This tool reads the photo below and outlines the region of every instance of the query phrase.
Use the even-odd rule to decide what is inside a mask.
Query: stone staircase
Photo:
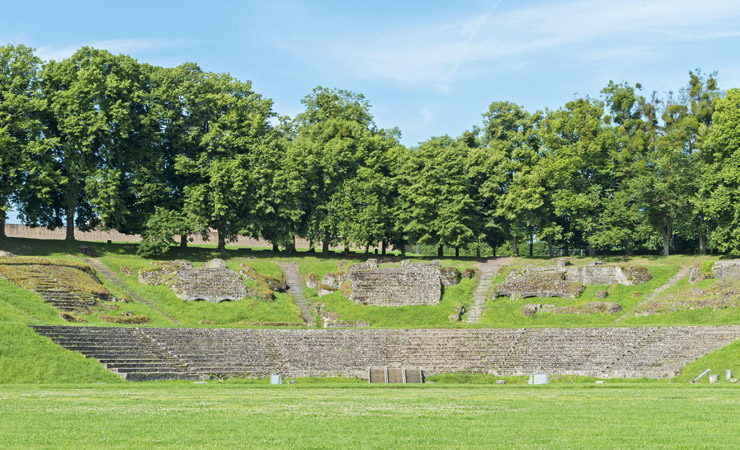
[[[22,266],[27,284],[33,286],[33,290],[47,303],[51,304],[56,308],[63,311],[76,312],[84,312],[90,307],[98,305],[98,300],[89,293],[78,289],[60,288],[59,283],[44,270],[44,266],[41,265],[37,266],[29,265],[27,266]]]
[[[85,357],[94,358],[110,371],[129,381],[141,381],[165,379],[201,379],[205,378],[202,374],[196,373],[189,369],[186,363],[170,354],[148,336],[145,329],[135,328],[103,327],[34,326],[32,328],[40,335],[45,336],[66,349],[82,353]]]
[[[508,264],[510,258],[498,258],[496,259],[490,259],[485,262],[477,264],[477,267],[481,274],[480,280],[474,292],[473,299],[473,303],[466,315],[466,323],[474,324],[479,322],[485,304],[486,296],[492,285],[492,281],[501,266]]]
[[[303,319],[308,325],[314,326],[315,322],[314,318],[306,302],[303,292],[303,282],[302,277],[298,269],[298,263],[279,263],[288,285],[288,292],[293,295],[296,305],[300,308]]]
[[[691,266],[684,266],[679,269],[679,271],[675,274],[664,284],[657,288],[652,292],[643,300],[642,300],[638,306],[648,304],[656,300],[661,294],[674,285],[680,280],[688,276],[691,269]],[[627,318],[627,313],[618,318],[616,322],[621,322]],[[634,315],[637,316],[638,312]]]

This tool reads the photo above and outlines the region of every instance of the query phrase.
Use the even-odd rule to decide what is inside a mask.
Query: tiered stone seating
[[[73,351],[77,351],[88,357],[95,358],[109,370],[128,380],[137,381],[163,379],[203,379],[202,375],[188,370],[185,364],[168,354],[138,328],[96,327],[38,326],[33,326],[34,330],[39,334],[48,337],[53,341],[63,347]]]
[[[49,274],[48,269],[51,266],[41,265],[16,265],[15,269],[24,275],[24,285],[28,286],[32,286],[33,290],[47,303],[51,304],[56,308],[63,311],[77,312],[85,310],[98,304],[98,300],[88,292],[69,286],[60,286],[59,282]],[[72,271],[78,271],[74,268],[59,266],[53,266],[54,269],[57,274]]]
[[[645,327],[621,328],[526,329],[258,329],[95,328],[91,327],[34,327],[37,331],[65,347],[95,358],[127,379],[237,377],[260,377],[275,373],[290,377],[317,376],[323,375],[369,377],[378,381],[381,374],[373,371],[382,367],[390,382],[403,382],[401,368],[415,368],[427,375],[448,372],[480,372],[504,375],[522,375],[540,372],[605,377],[638,378],[642,377],[661,378],[677,374],[681,366],[740,338],[740,326],[717,326],[713,327]]]

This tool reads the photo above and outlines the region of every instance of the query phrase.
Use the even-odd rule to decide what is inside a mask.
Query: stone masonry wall
[[[210,375],[260,377],[273,373],[291,377],[332,375],[366,377],[368,367],[420,368],[428,375],[447,372],[478,372],[502,375],[520,375],[541,372],[552,374],[579,375],[609,378],[662,378],[676,375],[681,367],[740,338],[740,326],[660,327],[543,329],[209,329],[58,327],[33,327],[40,333],[47,335],[84,335],[88,329],[108,334],[116,356],[129,361],[140,349],[132,343],[130,350],[120,344],[129,340],[117,336],[134,330],[166,352],[169,363],[179,361],[193,377]],[[79,345],[81,338],[72,336],[71,340]]]
[[[355,269],[349,271],[349,279],[352,284],[351,300],[360,305],[396,306],[417,305],[435,305],[440,303],[442,291],[439,266],[432,264],[422,264],[407,264],[401,267],[387,267],[367,269]]]
[[[64,240],[67,232],[64,227],[51,230],[45,227],[31,227],[20,224],[6,224],[5,229],[8,237],[54,240]],[[104,230],[96,229],[88,231],[82,231],[75,227],[75,238],[80,241],[94,241],[103,242],[107,241],[137,243],[141,241],[141,235],[127,235],[114,230]],[[238,236],[236,241],[227,243],[228,246],[267,248],[272,246],[271,242],[263,239],[257,239],[245,236]],[[194,234],[189,236],[189,242],[193,244],[210,244],[215,245],[218,241],[218,233],[212,229],[208,234],[208,240],[203,239],[202,234]],[[296,238],[296,249],[309,249],[309,241],[302,238]],[[332,250],[342,250],[345,246],[331,246]],[[316,241],[314,247],[321,250],[321,241]],[[174,241],[179,242],[179,236],[173,236]],[[374,248],[380,248],[379,242]],[[364,246],[360,248],[364,250]]]

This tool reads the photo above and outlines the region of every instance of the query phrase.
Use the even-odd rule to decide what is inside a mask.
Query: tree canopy
[[[480,122],[458,136],[433,137],[413,147],[402,146],[399,129],[381,129],[375,124],[370,104],[363,94],[318,86],[302,100],[305,109],[295,117],[278,116],[270,99],[255,92],[251,82],[204,70],[192,62],[171,69],[140,63],[132,58],[85,46],[65,60],[42,62],[28,46],[0,46],[0,226],[3,231],[7,211],[14,207],[24,224],[66,228],[67,239],[74,239],[74,228],[102,227],[143,236],[140,252],[152,256],[167,252],[173,244],[187,245],[187,235],[217,230],[219,247],[241,235],[263,238],[291,251],[296,237],[304,237],[327,251],[331,245],[404,249],[407,244],[433,245],[442,256],[445,248],[505,247],[517,255],[525,242],[546,244],[548,254],[584,249],[592,256],[598,252],[726,252],[740,256],[740,91],[720,91],[716,73],[690,71],[686,85],[667,95],[643,94],[643,85],[609,82],[599,98],[575,97],[558,109],[530,112],[510,101],[493,101]]]

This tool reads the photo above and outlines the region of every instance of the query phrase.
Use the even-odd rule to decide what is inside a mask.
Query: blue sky
[[[643,83],[647,91],[675,91],[687,82],[689,70],[699,67],[706,72],[718,71],[721,88],[740,87],[740,1],[502,1],[413,2],[279,1],[267,2],[125,1],[33,2],[33,8],[16,1],[3,6],[0,18],[0,42],[31,45],[43,59],[59,59],[71,55],[79,46],[88,45],[130,55],[144,62],[171,67],[192,60],[208,71],[227,72],[240,79],[253,81],[253,89],[274,100],[277,113],[293,116],[302,110],[300,100],[318,84],[363,93],[369,100],[378,126],[401,128],[405,145],[414,145],[435,135],[449,134],[455,136],[481,122],[481,115],[493,100],[510,100],[531,110],[560,107],[576,94],[596,96],[609,80]]]

